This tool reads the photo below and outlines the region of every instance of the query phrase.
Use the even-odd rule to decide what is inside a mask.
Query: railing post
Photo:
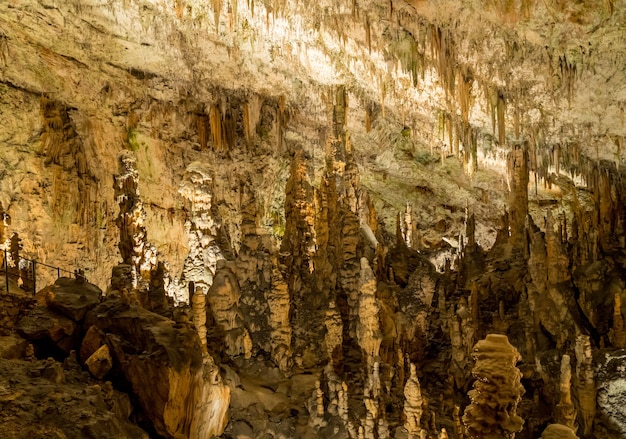
[[[32,267],[33,285],[33,295],[36,295],[36,261],[34,260],[32,260]]]
[[[57,279],[61,278],[60,277],[60,269],[61,268],[57,267]]]
[[[7,258],[8,254],[6,248],[4,251],[4,258],[5,270],[5,274],[6,290],[8,294],[9,292],[9,281],[8,264],[8,260]]]

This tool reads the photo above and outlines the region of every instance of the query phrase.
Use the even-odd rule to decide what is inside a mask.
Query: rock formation
[[[13,0],[0,3],[0,257],[4,277],[0,289],[0,356],[11,358],[0,366],[1,421],[17,436],[104,436],[103,425],[110,421],[109,437],[339,438],[534,437],[561,435],[603,439],[626,435],[621,392],[625,336],[626,246],[626,85],[624,28],[626,1],[339,0],[334,2],[154,0]],[[28,381],[46,391],[41,406],[31,410]]]
[[[466,408],[463,419],[466,429],[467,438],[514,438],[516,433],[522,430],[523,420],[516,414],[517,406],[525,390],[520,382],[521,374],[515,365],[520,359],[520,355],[504,335],[488,334],[486,338],[475,345],[472,356],[476,362],[472,373],[475,378],[474,389],[468,393],[472,403]]]
[[[183,436],[193,438],[208,437],[221,434],[226,425],[230,391],[222,383],[216,365],[208,355],[203,355],[200,342],[196,332],[187,325],[178,326],[172,321],[137,306],[129,305],[117,299],[111,299],[101,304],[89,313],[84,324],[88,328],[95,327],[106,334],[106,341],[112,352],[120,374],[130,385],[144,412],[158,434],[167,437]]]
[[[139,175],[136,169],[136,159],[130,151],[119,155],[119,168],[118,173],[115,177],[115,196],[120,209],[117,224],[120,231],[119,249],[123,262],[131,267],[132,288],[147,293],[149,277],[149,272],[156,263],[155,249],[147,242],[146,230],[144,224],[146,214],[139,193],[138,185]],[[142,306],[147,306],[147,297],[141,297],[136,298]]]
[[[563,355],[561,363],[560,392],[559,404],[556,406],[555,421],[559,424],[567,426],[575,432],[576,432],[576,411],[571,398],[571,376],[570,357],[567,355]]]
[[[552,424],[547,427],[542,434],[540,439],[576,439],[577,437],[575,433],[569,428],[563,425],[556,424]]]
[[[405,426],[410,438],[417,438],[422,430],[421,424],[421,420],[423,412],[423,402],[419,380],[416,376],[416,369],[414,364],[410,364],[410,374],[404,389],[404,395],[405,399],[404,406]]]

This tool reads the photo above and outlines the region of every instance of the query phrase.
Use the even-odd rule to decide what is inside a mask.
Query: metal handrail
[[[21,260],[30,263],[30,270],[32,277],[32,287],[33,295],[36,295],[36,280],[37,276],[36,271],[36,266],[42,266],[53,269],[57,271],[57,279],[61,278],[61,273],[69,273],[70,275],[74,275],[77,279],[81,278],[85,281],[84,272],[80,270],[71,271],[66,269],[40,262],[36,260],[18,256],[18,260],[14,262],[19,271],[19,267]],[[6,291],[9,292],[9,280],[10,274],[9,269],[8,258],[9,252],[5,248],[4,253],[4,270],[6,287]],[[21,274],[17,275],[21,277]]]

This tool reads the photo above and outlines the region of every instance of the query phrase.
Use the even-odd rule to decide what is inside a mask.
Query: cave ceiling
[[[97,100],[85,99],[107,83],[133,89],[137,81],[149,81],[145,92],[156,98],[178,100],[185,94],[201,101],[208,91],[218,88],[280,96],[292,110],[323,124],[330,88],[346,84],[354,114],[351,123],[364,125],[367,111],[395,118],[414,130],[425,143],[435,142],[436,132],[451,151],[458,135],[463,146],[465,123],[480,135],[491,135],[499,142],[525,139],[542,147],[576,144],[588,157],[622,160],[626,98],[626,7],[622,1],[456,1],[295,1],[141,0],[99,1],[11,0],[0,6],[0,79],[44,93],[68,95],[75,105],[97,110]],[[71,60],[58,71],[59,59]]]

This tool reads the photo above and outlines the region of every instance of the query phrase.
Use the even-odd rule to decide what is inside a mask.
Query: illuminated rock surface
[[[152,437],[399,438],[469,437],[461,420],[472,403],[487,407],[468,392],[474,384],[473,346],[490,334],[507,335],[508,369],[519,367],[524,394],[512,391],[508,435],[526,439],[559,434],[600,439],[624,436],[622,359],[626,341],[626,213],[626,79],[626,0],[588,2],[517,0],[322,0],[12,0],[0,2],[0,258],[9,275],[10,292],[0,291],[2,396],[3,425],[15,437],[51,436],[142,437],[141,429]],[[74,407],[30,409],[38,388],[83,399],[84,417]],[[84,269],[86,284],[61,278]],[[113,419],[108,435],[99,430],[105,419]],[[39,261],[32,280],[33,266],[19,256]],[[62,419],[78,420],[63,430]]]

